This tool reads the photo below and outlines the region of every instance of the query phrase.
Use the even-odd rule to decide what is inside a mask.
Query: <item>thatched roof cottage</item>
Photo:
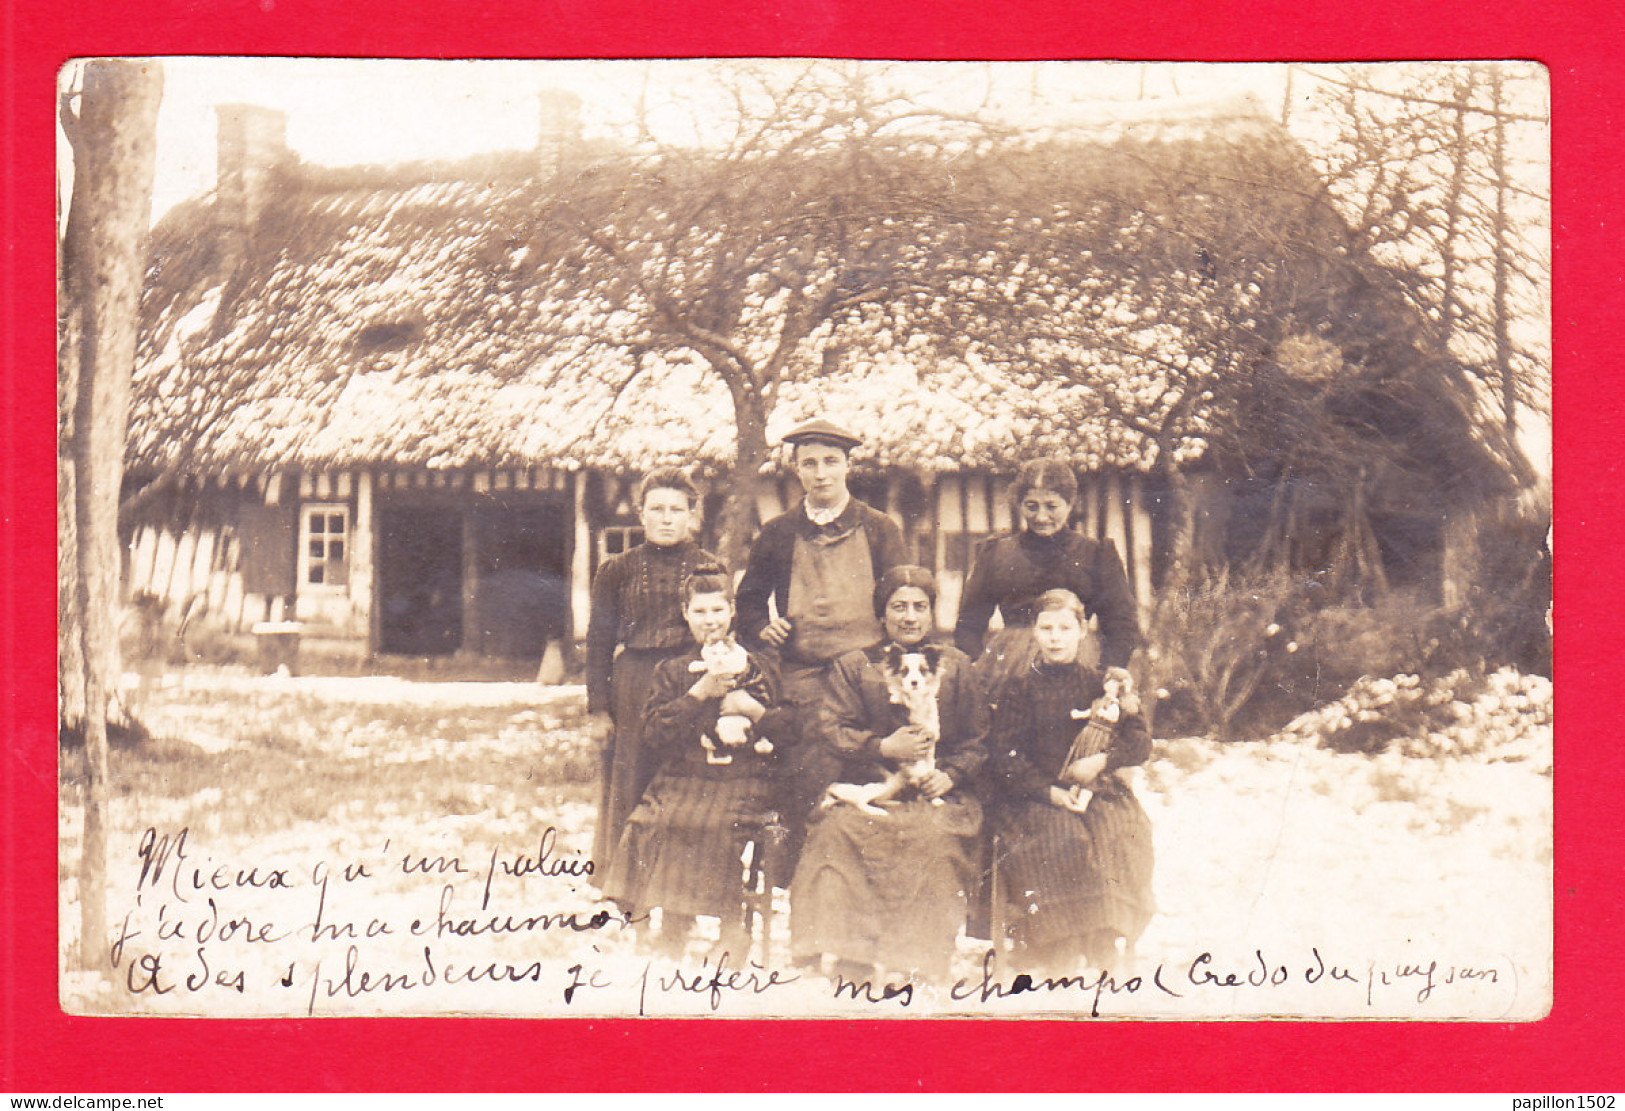
[[[588,585],[599,559],[640,539],[630,494],[638,475],[662,464],[690,464],[709,482],[705,521],[715,523],[734,444],[728,395],[697,362],[667,359],[628,386],[623,363],[589,340],[606,317],[565,281],[536,282],[526,257],[538,248],[515,226],[542,181],[568,188],[572,168],[620,156],[614,148],[580,138],[569,97],[544,98],[538,147],[455,163],[335,169],[302,164],[285,146],[283,117],[252,105],[220,109],[218,189],[170,212],[152,234],[130,434],[129,485],[139,509],[131,517],[127,584],[234,633],[266,620],[298,620],[306,636],[359,656],[452,654],[536,658],[548,640],[583,636]],[[1078,528],[1116,540],[1142,604],[1149,604],[1167,550],[1166,490],[1155,444],[1069,384],[1022,377],[972,352],[943,369],[941,349],[869,329],[870,344],[832,363],[827,351],[783,384],[769,434],[820,409],[859,429],[870,441],[855,459],[857,493],[901,520],[922,561],[943,575],[943,623],[949,623],[974,542],[1011,523],[1004,493],[1015,466],[1040,451],[1067,453],[1085,481]],[[1175,151],[1225,127],[1281,145],[1264,120],[1154,123],[1161,149]],[[763,494],[760,515],[775,513],[795,495],[787,476]],[[1182,444],[1183,463],[1200,471],[1201,438]]]

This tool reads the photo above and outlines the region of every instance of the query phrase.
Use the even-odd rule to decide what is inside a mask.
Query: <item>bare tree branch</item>
[[[1411,93],[1403,93],[1367,84],[1334,78],[1310,67],[1300,66],[1299,71],[1323,83],[1358,92],[1381,96],[1394,100],[1468,112],[1500,120],[1544,124],[1549,122],[1548,117],[1505,111],[1449,99],[1429,97]]]

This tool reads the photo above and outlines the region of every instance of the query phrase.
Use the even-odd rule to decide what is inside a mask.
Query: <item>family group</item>
[[[785,435],[804,497],[793,509],[763,524],[739,579],[694,541],[697,489],[680,470],[651,473],[637,493],[644,543],[602,563],[594,580],[587,651],[589,712],[602,746],[602,788],[593,855],[601,891],[646,927],[648,944],[675,956],[683,951],[700,915],[721,919],[720,946],[745,953],[742,871],[746,843],[769,814],[788,831],[780,874],[768,879],[789,891],[791,959],[831,975],[942,980],[961,934],[988,936],[988,921],[1008,918],[1014,962],[1046,976],[1121,967],[1151,916],[1151,825],[1120,770],[1148,759],[1151,740],[1125,665],[1141,640],[1135,605],[1116,547],[1068,527],[1079,491],[1066,461],[1039,459],[1023,468],[1012,488],[1016,529],[979,545],[962,596],[952,645],[936,643],[938,589],[932,572],[911,561],[898,523],[850,495],[846,480],[857,435],[820,418]]]

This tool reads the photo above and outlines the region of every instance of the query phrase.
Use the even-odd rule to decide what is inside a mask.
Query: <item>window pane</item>
[[[341,561],[344,557],[344,541],[340,539],[329,539],[327,547],[327,557],[329,561]]]
[[[343,514],[332,514],[327,517],[328,523],[328,527],[327,532],[335,534],[343,534],[345,530],[345,518]]]
[[[318,537],[312,537],[309,542],[309,556],[314,560],[318,560],[324,557],[325,544],[324,540]]]
[[[347,584],[347,565],[342,562],[332,562],[326,565],[327,573],[327,582],[336,586],[343,586]]]
[[[309,569],[309,581],[313,584],[320,584],[324,582],[324,566],[321,564],[312,564]]]
[[[315,533],[321,533],[325,531],[325,525],[326,519],[325,515],[319,514],[311,514],[309,518],[310,526],[310,532]]]

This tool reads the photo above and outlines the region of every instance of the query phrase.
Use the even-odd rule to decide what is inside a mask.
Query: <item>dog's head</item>
[[[893,643],[886,650],[882,663],[889,684],[895,691],[915,693],[934,689],[939,679],[939,668],[942,656],[941,647],[934,645],[923,645],[911,651]]]

